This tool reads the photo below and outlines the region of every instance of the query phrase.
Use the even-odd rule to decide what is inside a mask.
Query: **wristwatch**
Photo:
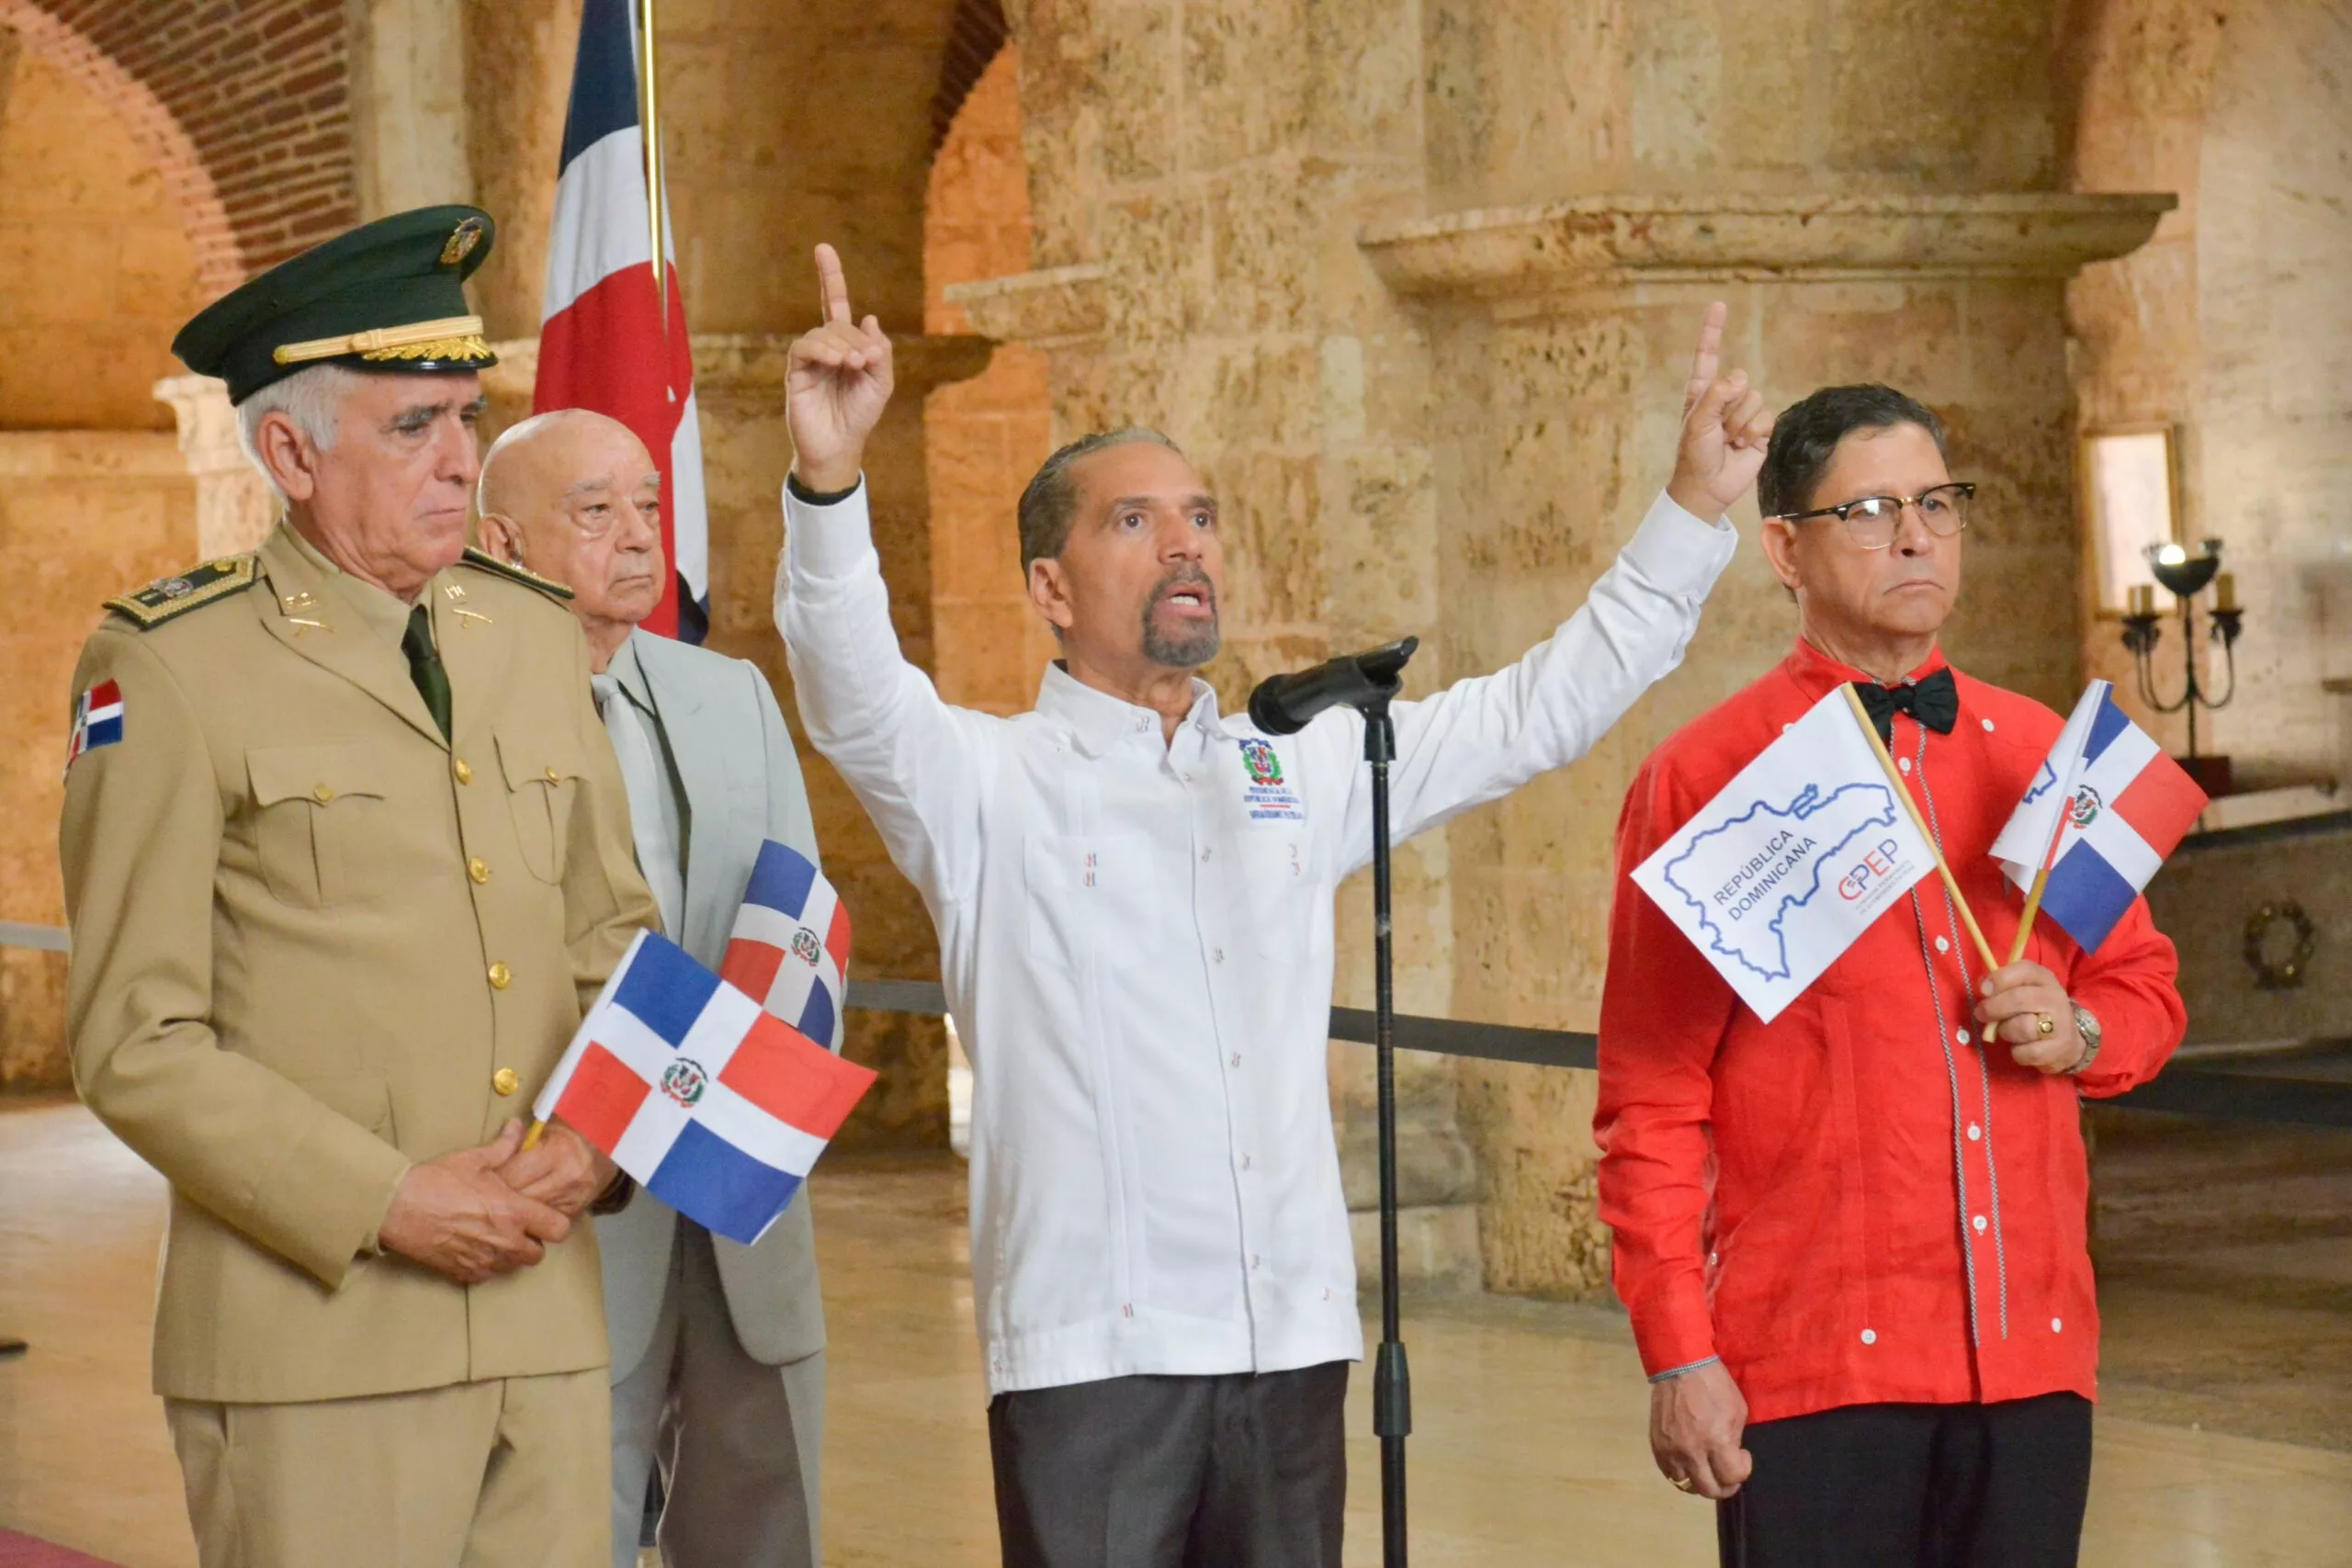
[[[2101,1045],[2101,1026],[2096,1015],[2078,1003],[2072,1003],[2073,1013],[2077,1031],[2085,1044],[2084,1052],[2075,1063],[2065,1070],[2066,1076],[2078,1076],[2090,1067],[2098,1055]]]

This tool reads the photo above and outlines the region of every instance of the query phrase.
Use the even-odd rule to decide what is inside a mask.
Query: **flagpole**
[[[655,0],[639,0],[640,48],[639,53],[650,261],[659,319],[665,339],[667,332],[666,290],[665,201],[660,141],[655,31]]]
[[[1849,707],[1868,740],[1884,773],[1921,836],[1934,855],[1936,866],[1962,920],[1989,971],[2000,967],[1945,858],[1935,835],[1911,795],[1887,747],[1870,718],[1851,682],[1841,686]]]

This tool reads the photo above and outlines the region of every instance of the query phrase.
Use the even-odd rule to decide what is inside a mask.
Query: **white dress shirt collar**
[[[1162,720],[1159,711],[1136,705],[1079,681],[1057,660],[1048,664],[1040,684],[1035,711],[1063,727],[1082,754],[1098,757],[1129,736],[1142,735],[1159,736]],[[1221,728],[1216,689],[1196,675],[1191,682],[1194,700],[1184,721],[1212,734]]]

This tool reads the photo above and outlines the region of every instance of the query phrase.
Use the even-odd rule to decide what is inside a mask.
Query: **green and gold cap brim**
[[[172,347],[191,370],[224,379],[232,404],[314,364],[335,363],[368,371],[435,373],[476,370],[497,363],[465,300],[463,284],[492,251],[495,224],[487,213],[468,206],[440,206],[393,215],[351,231],[263,273],[208,307],[182,328]]]

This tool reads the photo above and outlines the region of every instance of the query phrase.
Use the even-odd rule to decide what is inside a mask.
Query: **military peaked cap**
[[[478,369],[497,363],[483,339],[481,318],[469,313],[462,285],[493,248],[494,224],[489,214],[472,207],[449,204],[399,213],[358,227],[267,270],[212,303],[187,322],[173,343],[174,352],[194,371],[225,379],[232,403],[240,403],[266,386],[315,364],[338,363],[367,371],[450,372]]]

